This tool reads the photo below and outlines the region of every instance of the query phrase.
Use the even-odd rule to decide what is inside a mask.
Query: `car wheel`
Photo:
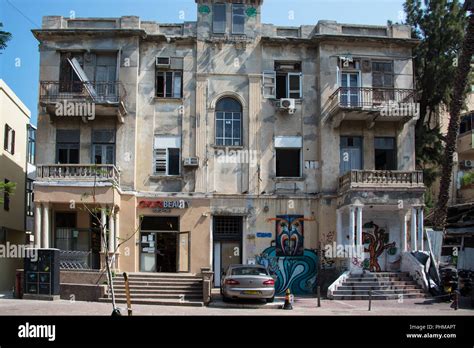
[[[273,303],[275,298],[274,296],[271,298],[266,299],[266,302],[269,303]]]

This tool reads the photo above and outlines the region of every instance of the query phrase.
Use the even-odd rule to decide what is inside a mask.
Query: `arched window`
[[[242,106],[239,101],[233,98],[226,97],[221,99],[217,102],[215,110],[216,118],[216,124],[215,141],[216,145],[231,146],[242,146]]]

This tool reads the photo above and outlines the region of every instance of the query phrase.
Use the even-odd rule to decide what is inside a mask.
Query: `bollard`
[[[454,292],[454,298],[453,302],[454,310],[458,310],[459,306],[459,292],[460,291],[456,290]]]
[[[125,282],[125,289],[127,302],[127,306],[128,316],[132,316],[131,299],[130,295],[129,282],[128,275],[125,271],[123,274],[123,275]]]
[[[320,286],[318,286],[317,289],[317,296],[318,302],[317,300],[318,306],[319,307],[321,307],[321,299]]]
[[[283,308],[283,309],[287,310],[291,310],[293,309],[292,305],[290,301],[290,297],[291,293],[289,287],[286,291],[285,298],[285,302]]]
[[[372,290],[369,290],[369,302],[368,311],[371,311],[371,307],[372,295]]]

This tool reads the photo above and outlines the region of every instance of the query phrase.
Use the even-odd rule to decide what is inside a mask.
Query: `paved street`
[[[339,301],[321,300],[321,307],[317,308],[316,298],[296,298],[291,311],[279,309],[274,305],[267,307],[267,305],[258,303],[245,304],[253,308],[180,307],[176,306],[170,306],[132,305],[134,315],[428,315],[432,316],[461,315],[474,315],[474,310],[463,304],[461,309],[456,311],[450,307],[450,303],[434,303],[430,300],[413,299],[398,303],[398,301],[372,301],[372,311],[368,312],[368,301]],[[60,300],[53,302],[30,300],[19,300],[0,295],[0,315],[111,315],[111,304],[103,303]],[[123,308],[122,313],[126,313],[125,304],[119,304],[119,308]],[[276,302],[282,302],[280,297]]]

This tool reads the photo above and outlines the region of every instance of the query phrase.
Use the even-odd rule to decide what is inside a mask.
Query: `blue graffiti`
[[[311,250],[305,249],[303,256],[276,256],[276,248],[272,246],[264,250],[261,255],[256,257],[257,263],[264,266],[270,271],[272,275],[276,275],[275,289],[277,294],[282,294],[289,288],[292,293],[297,295],[306,294],[312,294],[316,285],[317,269],[317,254]]]

